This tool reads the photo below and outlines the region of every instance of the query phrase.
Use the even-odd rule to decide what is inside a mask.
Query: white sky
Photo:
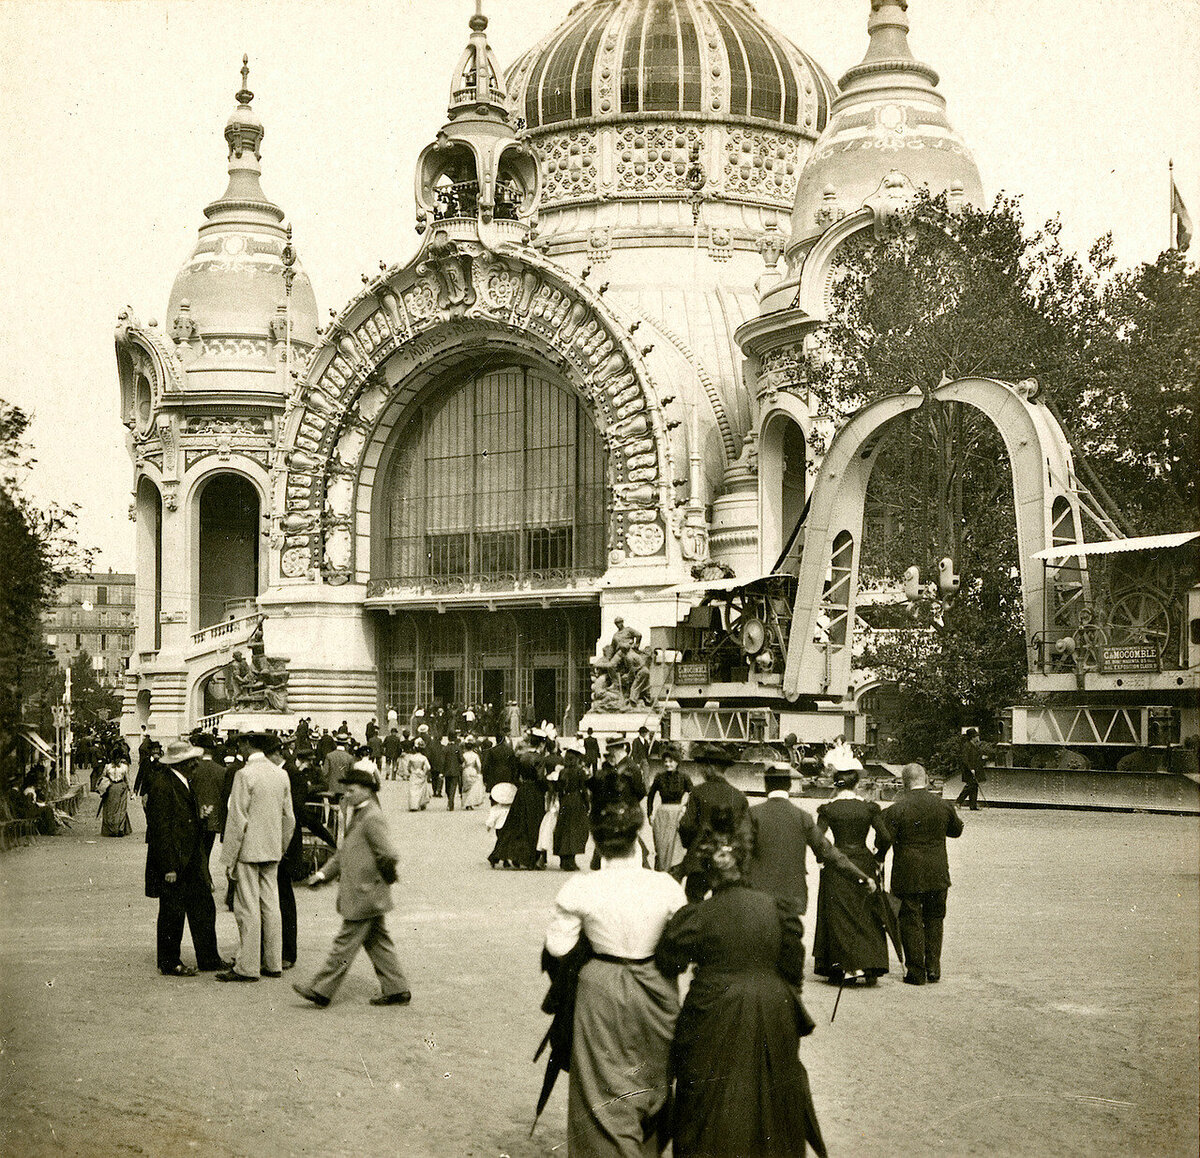
[[[173,278],[194,244],[204,205],[224,190],[226,149],[221,130],[234,105],[242,53],[249,53],[254,104],[265,123],[263,188],[287,212],[323,318],[357,292],[360,273],[409,256],[414,248],[411,171],[417,154],[444,121],[450,73],[466,40],[471,0],[3,0],[0,11],[0,397],[36,412],[33,437],[38,464],[27,487],[37,500],[81,505],[80,538],[103,549],[99,564],[123,571],[132,565],[133,527],[127,517],[133,475],[120,422],[112,332],[118,310],[129,303],[143,321],[162,317]],[[1021,193],[1030,223],[1060,212],[1067,244],[1081,250],[1111,228],[1122,264],[1153,259],[1168,241],[1168,156],[1194,220],[1200,220],[1200,5],[1190,0],[910,0],[912,50],[940,72],[952,122],[973,148],[989,196],[1001,190]],[[865,51],[868,0],[758,0],[758,11],[837,77]],[[490,40],[504,66],[567,15],[569,0],[486,0]]]

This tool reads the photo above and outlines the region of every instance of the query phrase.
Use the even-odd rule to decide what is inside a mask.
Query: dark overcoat
[[[880,857],[890,846],[894,852],[890,888],[896,896],[949,889],[951,884],[945,839],[958,837],[963,831],[963,824],[952,804],[933,794],[926,787],[909,791],[882,813],[876,841]]]
[[[191,790],[169,767],[152,779],[146,807],[147,833],[147,858],[145,874],[145,892],[148,897],[161,897],[166,874],[175,872],[178,884],[190,876],[212,887],[202,836],[203,828],[196,800]]]

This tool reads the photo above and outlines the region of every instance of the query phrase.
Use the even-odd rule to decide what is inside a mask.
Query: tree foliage
[[[23,411],[0,400],[0,561],[0,698],[0,762],[10,757],[15,729],[21,722],[26,701],[43,698],[38,694],[39,685],[48,678],[53,665],[47,655],[42,618],[68,571],[87,562],[90,553],[82,550],[72,535],[74,512],[55,507],[39,510],[21,493],[21,481],[31,462],[24,439],[30,419]]]
[[[941,557],[952,558],[963,585],[936,637],[891,631],[869,642],[864,662],[901,689],[907,710],[897,756],[929,759],[947,737],[969,723],[988,729],[1000,708],[1019,698],[1025,667],[1011,473],[1002,441],[989,420],[970,407],[936,402],[929,396],[941,381],[979,375],[1017,382],[1034,377],[1073,442],[1077,472],[1128,533],[1149,533],[1194,527],[1196,504],[1195,359],[1200,335],[1200,284],[1196,269],[1173,251],[1131,271],[1116,273],[1108,236],[1096,242],[1085,261],[1063,248],[1057,220],[1030,232],[1014,199],[999,198],[989,209],[949,209],[945,198],[920,194],[884,236],[861,239],[844,253],[828,322],[817,336],[808,385],[835,424],[879,396],[916,390],[927,396],[926,403],[888,426],[869,490],[862,558],[863,578],[895,582],[914,563],[928,580]]]

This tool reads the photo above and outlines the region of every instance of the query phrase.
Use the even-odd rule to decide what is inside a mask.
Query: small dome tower
[[[263,123],[251,106],[254,94],[248,90],[248,59],[243,57],[241,88],[236,95],[237,106],[226,124],[229,183],[223,195],[205,208],[206,223],[200,227],[197,245],[174,281],[167,310],[167,329],[186,368],[188,390],[284,390],[277,371],[287,345],[301,357],[317,340],[317,308],[311,284],[296,261],[282,210],[267,198],[260,185]],[[249,384],[246,373],[263,375]]]
[[[489,21],[482,11],[482,0],[476,0],[476,11],[470,20],[471,37],[453,76],[447,122],[417,160],[416,175],[417,229],[423,233],[431,220],[451,236],[475,235],[481,226],[498,240],[527,240],[537,213],[541,181],[536,153],[519,138],[508,111],[503,76],[485,35]]]

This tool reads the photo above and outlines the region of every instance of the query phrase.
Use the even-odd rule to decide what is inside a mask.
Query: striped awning
[[[1119,539],[1082,544],[1063,544],[1037,552],[1032,557],[1039,560],[1054,561],[1083,556],[1094,556],[1179,547],[1200,537],[1200,531]]]

